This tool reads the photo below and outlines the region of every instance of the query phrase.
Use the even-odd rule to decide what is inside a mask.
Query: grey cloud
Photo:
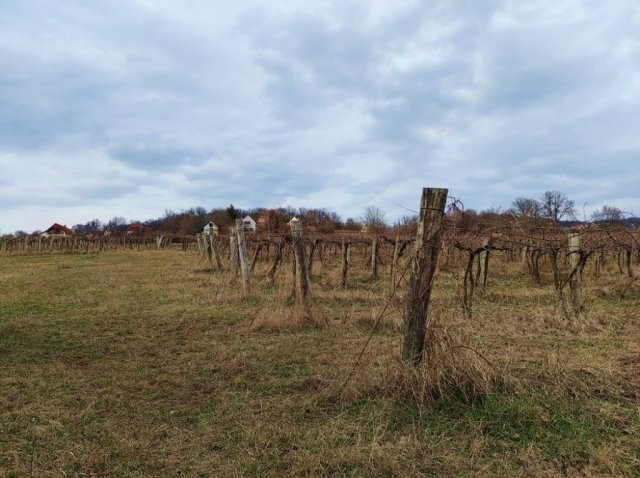
[[[137,169],[156,171],[162,171],[171,170],[180,165],[195,163],[199,161],[203,158],[204,154],[196,151],[148,146],[121,146],[109,152],[113,158]]]
[[[634,198],[638,204],[636,164],[640,147],[635,125],[640,123],[639,8],[626,2],[529,4],[518,2],[343,2],[332,4],[292,2],[226,4],[215,2],[50,2],[31,0],[7,4],[0,15],[0,159],[8,175],[24,161],[49,161],[39,153],[51,150],[79,159],[85,150],[100,151],[123,167],[87,187],[69,188],[68,197],[35,197],[22,203],[26,215],[38,202],[52,201],[63,209],[82,200],[97,207],[92,216],[101,217],[100,202],[141,197],[150,189],[168,202],[149,212],[150,217],[193,200],[205,205],[279,205],[287,198],[323,198],[323,191],[348,190],[360,204],[349,205],[356,212],[377,197],[386,205],[398,203],[411,207],[421,185],[449,185],[475,209],[511,202],[514,195],[538,196],[544,189],[559,188],[581,200],[599,202],[601,196]],[[12,199],[32,189],[24,178],[10,185]],[[233,165],[233,173],[207,164]]]

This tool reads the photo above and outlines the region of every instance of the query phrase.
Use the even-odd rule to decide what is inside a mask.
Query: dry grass
[[[579,323],[567,323],[558,312],[551,287],[533,284],[515,264],[494,260],[487,293],[475,298],[474,321],[464,320],[458,294],[460,267],[454,263],[440,271],[433,297],[431,333],[424,366],[414,371],[398,362],[401,339],[402,298],[393,298],[386,308],[389,288],[386,268],[377,282],[369,280],[365,260],[354,250],[348,290],[339,290],[339,258],[328,253],[325,264],[315,267],[312,293],[314,315],[327,323],[324,327],[296,327],[288,267],[271,286],[263,279],[269,264],[259,262],[252,285],[253,297],[243,301],[239,283],[224,273],[213,273],[192,254],[174,251],[142,251],[82,255],[0,256],[0,476],[516,476],[640,476],[639,366],[640,297],[634,287],[618,294],[625,277],[612,270],[596,281],[587,276],[587,314]],[[355,363],[367,341],[365,354]]]

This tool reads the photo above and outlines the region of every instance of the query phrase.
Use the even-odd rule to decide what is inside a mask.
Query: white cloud
[[[156,1],[74,3],[27,0],[4,5],[0,20],[0,200],[12,207],[0,219],[1,231],[41,227],[53,217],[68,224],[118,215],[143,219],[188,206],[281,206],[331,207],[344,216],[356,215],[371,203],[387,211],[390,220],[407,212],[396,205],[415,208],[422,186],[447,186],[470,207],[480,209],[497,204],[508,205],[515,196],[538,196],[547,189],[560,189],[580,203],[620,205],[622,209],[640,208],[638,161],[640,142],[636,125],[640,123],[640,6],[621,0],[603,3],[566,0],[550,3],[529,3],[512,0],[485,2],[289,1],[260,2]]]

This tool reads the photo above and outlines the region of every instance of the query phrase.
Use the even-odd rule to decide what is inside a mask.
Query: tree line
[[[335,212],[322,208],[303,208],[283,207],[272,209],[258,208],[240,209],[231,204],[225,208],[213,208],[209,210],[203,207],[194,207],[176,212],[166,209],[163,216],[142,221],[136,219],[128,220],[120,216],[116,216],[105,222],[98,219],[94,219],[82,224],[76,224],[71,228],[76,234],[83,235],[107,231],[116,232],[123,232],[132,224],[141,223],[148,229],[168,234],[194,234],[201,231],[205,223],[214,222],[223,233],[239,219],[249,215],[256,221],[264,210],[269,212],[270,229],[277,230],[285,225],[292,217],[298,217],[306,227],[312,226],[320,233],[329,233],[339,230],[366,230],[372,232],[380,232],[390,227],[398,231],[407,233],[415,231],[417,215],[406,215],[398,219],[391,225],[386,220],[384,211],[375,206],[367,206],[359,217],[344,220]],[[548,220],[559,226],[563,222],[578,223],[575,201],[562,192],[554,190],[550,190],[543,193],[539,199],[520,197],[515,198],[509,208],[494,207],[478,212],[472,209],[464,210],[465,220],[474,221],[492,217],[507,215],[525,218]],[[637,220],[615,206],[605,205],[591,213],[590,217],[593,222],[613,223],[625,221],[632,224],[637,224]],[[449,206],[449,215],[462,211],[455,200]],[[26,231],[19,230],[13,234],[17,237],[28,235]],[[37,234],[42,231],[33,231]]]

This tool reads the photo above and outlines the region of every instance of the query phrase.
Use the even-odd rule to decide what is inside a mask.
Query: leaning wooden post
[[[274,261],[269,271],[268,270],[267,278],[270,284],[274,283],[275,278],[275,274],[278,266],[282,259],[283,255],[283,251],[285,244],[284,240],[281,239],[279,243],[276,248]]]
[[[349,242],[344,239],[342,241],[342,266],[341,283],[341,287],[345,290],[347,287],[347,283],[349,260],[349,252],[350,246]]]
[[[581,242],[579,233],[570,233],[568,238],[569,260],[571,273],[573,274],[569,282],[571,299],[571,304],[575,315],[579,315],[582,309],[581,271],[581,266],[580,262],[581,258],[580,249],[581,251]]]
[[[303,239],[303,226],[299,219],[293,218],[290,222],[290,226],[293,243],[293,247],[295,259],[295,299],[299,314],[298,318],[303,321],[311,320],[311,303],[310,294],[309,277]]]
[[[374,280],[378,278],[378,241],[377,237],[372,240],[371,255],[371,276]]]
[[[217,225],[213,224],[212,225],[209,231],[209,246],[212,252],[213,257],[215,261],[218,272],[222,270],[222,266],[219,252],[218,243],[218,232],[219,230]]]
[[[250,272],[253,273],[255,267],[258,260],[263,247],[263,243],[260,242],[256,244],[256,245],[253,258],[250,265]]]
[[[230,228],[229,243],[229,253],[230,267],[231,273],[235,276],[237,276],[239,272],[238,238],[235,227]]]
[[[443,188],[423,188],[420,209],[420,213],[411,272],[409,280],[409,289],[404,314],[405,332],[403,346],[403,359],[417,366],[421,361],[423,356],[428,313],[428,308],[437,262],[438,253],[441,245],[442,225],[448,190]]]
[[[243,287],[243,294],[246,299],[250,294],[250,278],[249,261],[245,237],[243,222],[241,219],[236,219],[236,230],[238,246],[238,252],[239,256]]]

